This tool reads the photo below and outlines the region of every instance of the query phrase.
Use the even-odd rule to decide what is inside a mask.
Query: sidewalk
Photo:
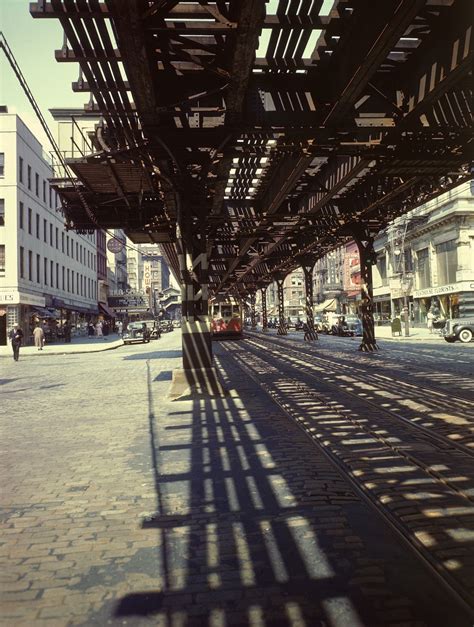
[[[100,352],[117,348],[123,345],[122,339],[115,334],[100,339],[95,337],[76,337],[71,339],[71,343],[66,344],[63,340],[50,344],[46,344],[40,352],[34,345],[28,346],[22,346],[20,350],[20,359],[25,357],[49,355],[86,353],[96,352]],[[0,358],[5,357],[12,357],[12,351],[10,341],[6,346],[0,346]]]
[[[392,336],[391,325],[375,326],[375,333],[376,339],[386,339],[398,341],[408,341],[412,340],[425,341],[444,341],[443,336],[439,334],[439,330],[434,330],[431,334],[428,329],[423,327],[419,328],[410,327],[409,332],[409,336],[405,338],[403,326],[402,329],[402,335]]]

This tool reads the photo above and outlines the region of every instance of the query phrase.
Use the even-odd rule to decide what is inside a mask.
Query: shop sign
[[[9,304],[21,304],[28,305],[45,306],[45,299],[44,297],[17,291],[15,290],[10,291],[0,292],[0,303]]]
[[[148,300],[145,295],[136,295],[132,296],[126,295],[121,296],[109,296],[107,300],[108,306],[111,307],[117,311],[121,310],[136,309],[146,309],[148,306]]]
[[[145,262],[144,265],[144,284],[145,288],[149,288],[151,285],[151,262]]]
[[[123,250],[124,246],[124,242],[120,240],[113,238],[112,238],[108,240],[107,245],[107,249],[111,252],[115,254],[119,253]]]
[[[413,291],[413,298],[420,298],[446,294],[458,292],[469,291],[474,291],[474,282],[465,281],[456,283],[440,286],[418,290]]]

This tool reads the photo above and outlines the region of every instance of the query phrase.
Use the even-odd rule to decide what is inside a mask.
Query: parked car
[[[458,340],[463,343],[467,343],[471,342],[474,336],[474,318],[458,319],[453,319],[447,320],[441,332],[447,343],[452,343]]]
[[[150,335],[151,340],[159,339],[161,336],[161,330],[160,325],[158,320],[147,319],[147,320],[138,321],[142,324],[146,324],[148,330]]]
[[[128,324],[127,328],[122,335],[123,344],[140,343],[148,343],[151,338],[151,332],[148,326],[146,321],[136,321]]]
[[[174,327],[171,320],[163,320],[159,323],[160,325],[161,332],[165,332],[164,333],[173,331]]]
[[[346,316],[345,321],[349,329],[349,330],[353,331],[355,336],[363,336],[363,330],[362,321],[356,316]]]
[[[293,328],[296,330],[301,330],[303,327],[303,322],[299,317],[295,316],[291,316],[287,318],[287,328],[289,329]]]
[[[172,324],[174,328],[180,328],[181,326],[181,320],[177,319],[176,319],[172,321]]]
[[[350,328],[344,316],[340,316],[335,324],[331,325],[331,334],[336,336],[345,337],[351,337],[355,336],[355,329]]]

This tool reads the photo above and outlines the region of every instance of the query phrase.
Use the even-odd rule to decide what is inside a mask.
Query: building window
[[[46,203],[46,181],[43,180],[42,184],[43,196],[43,202]]]
[[[47,286],[48,284],[48,262],[47,258],[44,258],[44,285]]]
[[[31,167],[29,164],[27,167],[27,186],[30,191],[31,189]]]
[[[5,245],[1,244],[3,245],[0,245],[0,273],[4,274],[5,270]],[[21,264],[22,254],[23,248],[20,248],[20,267],[21,269]],[[23,274],[20,275],[23,276]]]
[[[4,153],[0,153],[0,176],[4,176],[4,171],[5,157]]]
[[[35,190],[36,196],[40,197],[39,196],[39,174],[37,173],[35,173]]]
[[[61,237],[61,241],[62,253],[64,253],[64,241],[65,235],[64,237],[64,232],[62,232]]]
[[[428,247],[417,252],[417,261],[418,265],[417,276],[417,285],[418,289],[423,289],[431,287],[430,269],[429,256],[429,252]]]
[[[39,214],[36,214],[36,235],[37,239],[40,239],[40,218]]]
[[[437,265],[438,281],[438,285],[443,285],[454,282],[456,281],[457,261],[457,240],[451,240],[436,246]]]
[[[69,236],[66,236],[66,253],[68,257],[69,255]]]
[[[20,202],[19,205],[19,227],[20,229],[24,229],[24,206],[23,202]]]
[[[43,221],[43,232],[44,242],[47,243],[47,221],[45,218]]]
[[[66,267],[62,266],[62,289],[64,292],[65,288],[65,268]]]
[[[382,285],[387,285],[388,282],[387,277],[387,269],[386,256],[384,255],[377,258],[377,267],[379,272]]]
[[[50,232],[50,245],[53,246],[53,226],[51,222],[49,226]]]
[[[75,281],[75,273],[72,269],[71,271],[71,291],[74,295]]]
[[[58,249],[59,243],[59,234],[58,227],[56,227],[55,232],[55,245],[56,249]]]
[[[52,190],[50,186],[49,189],[49,207],[52,208]]]
[[[79,260],[79,246],[77,242],[76,243],[76,260]]]
[[[70,271],[68,267],[67,272],[67,292],[71,291],[70,290]]]
[[[22,183],[23,183],[23,158],[21,157],[19,157],[19,182]]]
[[[24,278],[24,248],[20,246],[19,253],[20,253],[19,257],[20,269],[20,278]],[[1,262],[0,264],[0,270],[2,269]]]
[[[59,289],[59,263],[56,263],[56,288]]]
[[[5,201],[4,199],[0,199],[0,226],[4,226],[5,224]]]
[[[54,287],[53,274],[54,276],[54,262],[52,261],[50,261],[50,281],[51,287]]]
[[[32,209],[30,208],[28,208],[28,233],[31,234],[32,234]]]
[[[40,269],[41,259],[39,254],[37,254],[36,257],[36,281],[39,285],[41,282]]]
[[[33,255],[32,251],[29,250],[28,253],[28,279],[31,281],[33,281]]]

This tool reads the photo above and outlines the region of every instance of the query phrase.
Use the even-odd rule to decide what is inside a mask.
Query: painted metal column
[[[279,320],[277,334],[280,335],[287,335],[288,332],[284,312],[284,291],[283,287],[284,283],[284,278],[277,278],[276,281],[277,285],[278,299],[278,306]]]
[[[250,308],[251,328],[255,329],[257,325],[256,324],[256,312],[255,308],[256,300],[256,294],[257,293],[254,292],[250,293]]]
[[[178,390],[185,390],[187,385],[201,392],[221,395],[223,390],[213,367],[212,349],[209,318],[208,289],[208,267],[207,240],[203,213],[205,209],[204,204],[194,204],[190,198],[188,204],[179,206],[177,226],[177,244],[182,284],[182,332],[183,370],[173,380]]]
[[[375,337],[375,329],[373,311],[373,291],[372,268],[376,261],[376,257],[373,245],[373,238],[367,230],[362,227],[354,233],[354,238],[358,247],[360,259],[361,277],[361,304],[360,308],[362,317],[363,331],[363,337],[360,345],[359,350],[366,352],[370,352],[378,350]]]
[[[264,332],[268,332],[268,326],[267,305],[266,295],[267,289],[265,288],[261,288],[262,308],[262,331]]]
[[[305,285],[305,308],[307,329],[304,335],[304,341],[313,341],[319,339],[314,325],[313,296],[313,271],[314,263],[307,265],[305,263],[302,267],[304,275]]]

